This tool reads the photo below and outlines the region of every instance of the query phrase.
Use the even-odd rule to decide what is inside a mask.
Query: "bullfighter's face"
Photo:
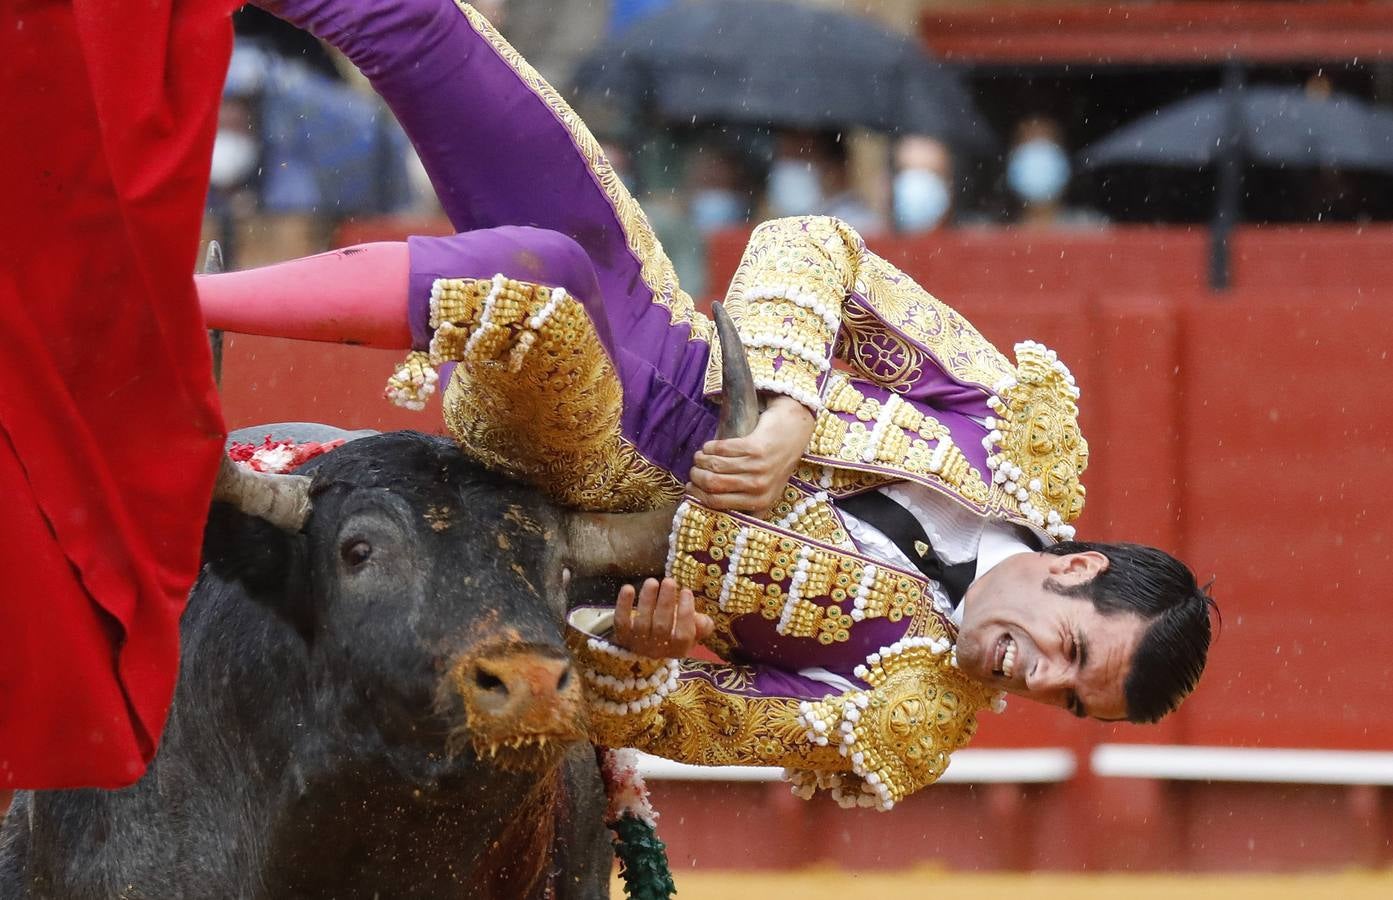
[[[972,677],[1010,693],[1068,710],[1078,716],[1109,720],[1125,719],[1127,711],[1124,683],[1147,622],[1130,611],[1101,615],[1090,599],[1060,592],[1088,582],[1108,565],[1107,557],[1094,551],[1060,556],[1041,553],[1022,553],[1004,560],[973,583],[964,597],[963,620],[956,651],[959,666]]]

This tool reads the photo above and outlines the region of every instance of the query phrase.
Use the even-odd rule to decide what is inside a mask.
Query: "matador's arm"
[[[923,580],[833,546],[798,538],[779,527],[741,514],[714,511],[688,499],[678,510],[667,570],[694,593],[699,608],[716,619],[718,630],[738,634],[743,665],[641,657],[608,641],[608,612],[585,607],[572,612],[568,640],[585,676],[596,742],[611,746],[632,746],[678,761],[703,765],[777,765],[787,767],[798,790],[832,789],[842,803],[886,807],[941,776],[951,754],[975,733],[977,712],[997,702],[989,688],[967,677],[951,663],[952,626],[932,609]]]
[[[796,793],[805,798],[824,788],[843,806],[870,806],[883,810],[942,776],[953,751],[966,744],[975,732],[977,712],[990,701],[989,693],[952,667],[946,641],[907,637],[873,655],[856,672],[860,685],[847,690],[767,666],[748,666],[638,656],[578,627],[593,610],[575,610],[568,639],[585,675],[593,739],[601,745],[632,747],[689,764],[784,766]]]

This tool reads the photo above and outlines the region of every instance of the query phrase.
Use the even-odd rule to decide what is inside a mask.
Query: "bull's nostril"
[[[490,692],[495,691],[507,692],[504,682],[499,678],[481,667],[476,668],[475,683],[481,690]]]
[[[557,683],[557,690],[564,691],[570,682],[572,673],[570,664],[561,670]]]

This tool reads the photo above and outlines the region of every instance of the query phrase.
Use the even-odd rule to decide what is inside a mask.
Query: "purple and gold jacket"
[[[1068,536],[1083,503],[1087,446],[1079,433],[1074,380],[1052,354],[1033,342],[1017,345],[1014,365],[958,314],[873,253],[850,227],[824,216],[764,223],[752,236],[727,297],[760,388],[793,396],[818,413],[815,434],[783,500],[765,519],[714,511],[681,496],[694,452],[715,433],[718,368],[711,325],[677,284],[672,265],[597,142],[562,98],[470,6],[441,0],[271,0],[266,7],[334,44],[364,71],[412,138],[457,236],[410,239],[413,352],[389,382],[389,395],[416,404],[444,366],[446,422],[466,453],[575,507],[614,511],[650,509],[678,501],[667,567],[718,623],[710,646],[724,662],[638,658],[605,640],[602,613],[581,609],[572,615],[572,646],[584,667],[597,743],[635,747],[688,763],[784,765],[800,795],[828,788],[842,804],[886,807],[941,775],[952,751],[967,742],[992,694],[952,666],[953,624],[936,610],[924,577],[862,555],[843,527],[836,500],[901,479],[921,483],[979,514],[1027,525],[1045,540]]]

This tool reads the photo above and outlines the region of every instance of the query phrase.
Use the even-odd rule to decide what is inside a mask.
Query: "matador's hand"
[[[615,610],[614,643],[639,655],[657,658],[680,658],[689,655],[694,646],[711,635],[715,625],[709,616],[695,612],[693,592],[684,588],[679,592],[675,579],[666,578],[660,583],[651,577],[645,581],[637,595],[633,586],[627,584],[621,588]]]
[[[759,419],[755,430],[745,437],[708,442],[694,457],[689,492],[704,504],[717,509],[738,510],[760,514],[767,512],[779,499],[808,444],[815,425],[814,415],[799,402],[783,395],[773,397]]]

